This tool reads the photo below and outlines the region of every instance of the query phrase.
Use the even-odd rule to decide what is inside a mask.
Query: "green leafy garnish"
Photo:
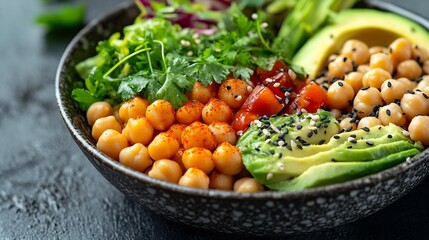
[[[55,11],[51,11],[43,13],[38,16],[35,21],[38,24],[45,26],[48,31],[55,31],[69,29],[77,28],[83,25],[84,21],[85,10],[85,6],[81,4],[79,5],[64,5],[59,9]]]

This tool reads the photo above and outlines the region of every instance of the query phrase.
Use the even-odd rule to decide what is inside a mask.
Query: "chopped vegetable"
[[[64,5],[59,9],[55,11],[51,11],[40,14],[36,19],[36,23],[45,26],[48,31],[57,31],[61,30],[77,28],[83,26],[84,21],[85,9],[86,9],[84,5],[80,4],[81,5]]]

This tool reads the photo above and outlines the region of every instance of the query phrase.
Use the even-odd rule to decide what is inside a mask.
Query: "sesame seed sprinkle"
[[[241,101],[242,100],[242,96],[240,95],[236,95],[235,98],[236,101]]]
[[[375,144],[373,142],[368,140],[367,142],[366,140],[367,145],[372,146]]]
[[[391,111],[388,109],[386,109],[386,114],[389,116],[391,116]]]
[[[387,135],[388,138],[392,138],[393,136],[390,134]]]
[[[266,78],[265,81],[269,83],[273,82],[274,80],[271,78]]]
[[[275,125],[271,124],[270,126],[275,132],[280,133],[280,131]]]
[[[266,180],[269,180],[273,178],[273,174],[272,173],[268,173],[266,177]]]
[[[296,145],[295,141],[291,140],[291,144],[289,145],[293,148],[296,148],[297,147],[297,143]]]
[[[281,147],[285,145],[285,142],[283,140],[279,140],[281,141],[278,141],[278,145]]]
[[[404,136],[410,136],[410,133],[408,131],[404,130],[402,132]]]
[[[268,136],[269,135],[270,135],[269,131],[267,129],[263,129],[262,131],[264,135]]]
[[[279,87],[280,85],[281,84],[277,82],[273,84],[273,87]]]
[[[284,164],[282,163],[278,163],[277,165],[280,170],[284,170]]]

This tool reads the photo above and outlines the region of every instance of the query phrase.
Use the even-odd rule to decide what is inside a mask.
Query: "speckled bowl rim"
[[[423,162],[428,160],[429,152],[429,148],[414,157],[396,166],[380,172],[347,182],[321,187],[293,192],[284,192],[268,191],[252,193],[240,193],[231,191],[213,190],[205,190],[186,187],[152,178],[145,174],[129,168],[116,161],[111,159],[96,149],[93,143],[86,138],[79,129],[75,127],[72,121],[73,116],[68,116],[63,98],[60,91],[60,82],[68,66],[65,65],[78,42],[86,35],[90,32],[95,30],[101,21],[111,18],[119,12],[131,7],[135,3],[131,2],[124,2],[105,14],[93,20],[73,38],[65,50],[61,58],[56,75],[55,84],[55,93],[60,112],[66,126],[78,144],[103,164],[113,169],[129,176],[143,183],[167,190],[197,197],[207,197],[221,199],[260,200],[271,199],[280,199],[289,200],[305,198],[336,195],[343,192],[347,192],[373,185],[383,182],[395,177],[404,172],[413,168],[419,167]],[[429,30],[429,21],[412,12],[386,2],[372,1],[366,1],[366,5],[376,8],[404,16],[418,23]]]

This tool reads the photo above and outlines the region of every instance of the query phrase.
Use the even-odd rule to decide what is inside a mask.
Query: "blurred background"
[[[50,33],[43,27],[35,23],[38,16],[56,9],[66,2],[81,3],[85,6],[84,24],[99,16],[124,1],[118,0],[61,1],[54,3],[50,0],[27,0],[11,1],[1,0],[0,5],[0,239],[176,239],[212,239],[232,237],[191,228],[168,221],[132,202],[105,180],[85,158],[66,129],[58,111],[54,91],[55,72],[62,54],[67,45],[82,25],[72,30]],[[363,238],[388,239],[423,239],[429,235],[428,223],[429,219],[429,181],[426,180],[410,193],[394,204],[378,213],[360,221],[339,227],[318,232],[288,237],[290,239],[359,239]],[[418,0],[384,0],[411,10],[429,19],[429,2]]]

